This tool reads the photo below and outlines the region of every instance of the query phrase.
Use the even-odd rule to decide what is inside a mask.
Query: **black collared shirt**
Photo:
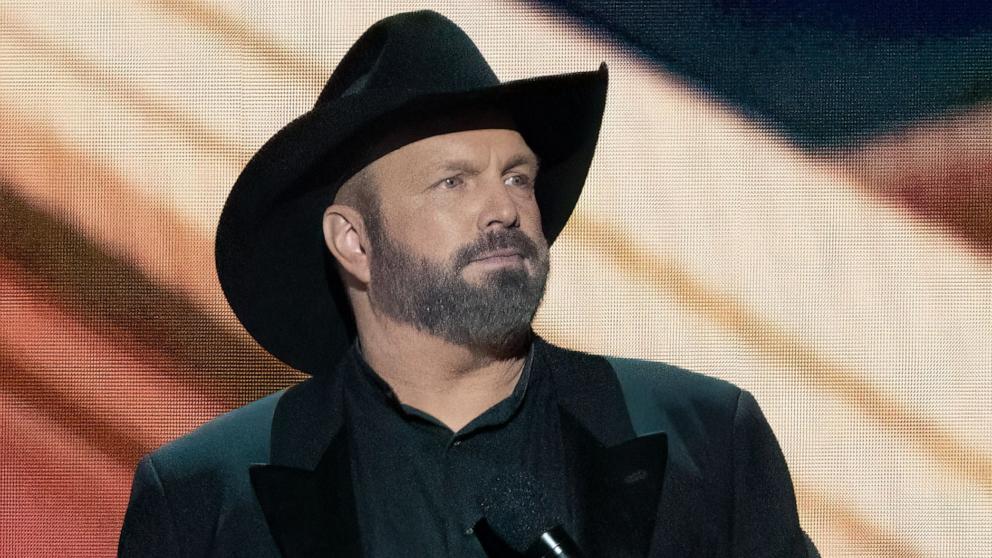
[[[532,473],[545,487],[558,516],[565,518],[566,528],[571,527],[572,515],[568,509],[560,437],[558,408],[548,371],[535,364],[533,343],[513,393],[455,432],[431,415],[400,402],[388,384],[364,361],[357,343],[350,348],[358,365],[353,376],[346,381],[345,397],[352,440],[353,472],[360,534],[365,557],[385,558],[454,557],[486,557],[471,528],[482,515],[479,503],[493,488],[496,476],[505,471],[523,470]]]

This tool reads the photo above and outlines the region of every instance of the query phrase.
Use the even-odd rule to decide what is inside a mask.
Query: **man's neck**
[[[456,432],[489,408],[511,394],[522,372],[530,342],[526,343],[518,354],[507,356],[496,356],[430,335],[403,324],[392,324],[374,331],[359,331],[359,341],[364,359],[391,387],[401,402],[432,415]]]

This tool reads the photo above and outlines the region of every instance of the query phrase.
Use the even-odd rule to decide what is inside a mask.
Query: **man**
[[[815,552],[799,526],[789,473],[778,445],[752,396],[728,383],[657,363],[584,354],[555,347],[536,336],[529,326],[542,297],[549,268],[548,251],[574,207],[592,159],[605,103],[607,69],[500,83],[463,30],[433,11],[418,11],[385,18],[366,31],[341,61],[312,110],[276,134],[247,165],[227,200],[217,234],[217,265],[222,287],[238,318],[261,345],[292,366],[312,374],[312,378],[224,415],[140,460],[118,547],[121,556],[517,556],[543,539],[574,547],[591,557],[732,556],[808,556]]]

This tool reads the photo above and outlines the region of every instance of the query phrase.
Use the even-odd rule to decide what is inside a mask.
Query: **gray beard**
[[[366,220],[373,252],[370,262],[369,296],[375,307],[395,320],[412,325],[419,330],[460,345],[473,347],[491,354],[509,356],[521,351],[530,338],[531,323],[543,296],[549,270],[547,244],[538,245],[518,229],[504,229],[487,235],[460,250],[447,262],[440,264],[416,256],[388,234],[374,216]],[[530,275],[525,267],[504,267],[487,272],[479,284],[470,284],[459,273],[474,257],[498,248],[514,248],[534,264],[534,274]]]

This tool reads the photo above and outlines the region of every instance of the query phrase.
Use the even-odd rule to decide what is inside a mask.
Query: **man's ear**
[[[325,244],[335,258],[343,268],[361,282],[367,285],[370,280],[369,261],[366,249],[364,222],[358,212],[350,206],[339,204],[333,204],[325,209],[322,222],[323,233]]]

